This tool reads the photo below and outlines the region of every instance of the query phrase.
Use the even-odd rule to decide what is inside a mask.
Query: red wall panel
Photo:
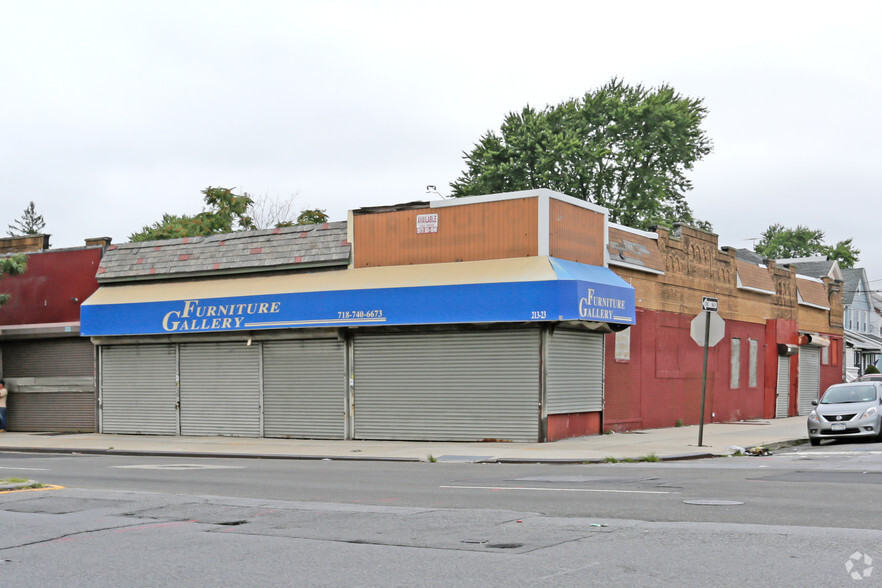
[[[28,255],[27,271],[19,276],[7,276],[0,281],[0,291],[11,295],[11,300],[0,308],[0,325],[15,325],[76,322],[80,319],[80,304],[97,289],[96,273],[101,257],[101,248],[96,248],[47,251]]]
[[[632,332],[630,361],[615,360],[615,334],[607,335],[604,429],[623,430],[642,428],[659,428],[675,426],[678,420],[685,425],[699,423],[704,350],[690,337],[690,325],[694,315],[641,310]],[[705,422],[718,422],[764,417],[766,346],[766,325],[727,320],[725,336],[722,341],[709,349],[705,417]],[[730,388],[730,365],[731,341],[732,337],[741,339],[741,375],[738,388]],[[756,386],[749,386],[749,338],[757,341]]]

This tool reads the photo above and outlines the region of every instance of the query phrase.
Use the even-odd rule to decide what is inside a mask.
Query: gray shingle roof
[[[836,262],[833,260],[829,260],[825,257],[821,256],[815,256],[815,257],[784,259],[777,260],[777,264],[782,266],[786,265],[795,268],[799,274],[811,277],[820,278],[828,276],[833,266]]]
[[[864,290],[860,287],[864,269],[862,268],[841,269],[844,284],[843,289],[843,304],[847,306],[852,304],[856,293],[859,289]],[[865,296],[865,292],[862,291],[860,295]]]
[[[759,265],[764,264],[764,257],[750,250],[744,248],[736,249],[736,259],[737,259],[751,263],[755,265]]]
[[[350,254],[350,245],[347,240],[347,222],[341,221],[316,225],[301,225],[290,227],[177,239],[111,245],[104,254],[97,275],[99,282],[188,277],[196,275],[221,275],[233,273],[246,273],[326,266],[348,265]]]

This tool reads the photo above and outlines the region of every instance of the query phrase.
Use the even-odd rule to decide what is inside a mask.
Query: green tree
[[[26,271],[27,263],[27,259],[25,255],[20,254],[13,256],[0,258],[0,279],[7,276],[13,276],[22,274]],[[0,293],[0,306],[6,304],[10,298],[10,294]]]
[[[833,246],[829,246],[824,243],[825,231],[818,229],[811,229],[807,226],[799,225],[795,228],[789,228],[777,223],[771,225],[762,233],[762,237],[754,246],[755,252],[771,259],[782,259],[808,257],[822,255],[832,260],[836,260],[841,268],[852,268],[859,260],[860,250],[853,246],[851,238],[838,242]]]
[[[695,218],[684,194],[693,187],[686,173],[712,150],[712,143],[700,126],[707,113],[702,100],[683,97],[667,84],[654,89],[627,85],[616,78],[594,92],[539,110],[529,106],[507,115],[498,133],[492,130],[485,133],[470,152],[464,154],[466,169],[458,179],[450,184],[455,197],[541,188],[548,188],[606,207],[612,221],[643,229],[655,224],[685,223],[710,230],[710,224]]]
[[[132,242],[190,237],[254,229],[254,224],[248,213],[253,200],[247,193],[236,194],[230,189],[210,186],[202,191],[207,209],[194,216],[164,214],[162,220],[145,227],[139,232],[132,234],[129,238]]]
[[[296,220],[296,225],[313,224],[319,224],[327,222],[329,217],[324,209],[303,209],[300,213]]]
[[[35,204],[32,200],[24,211],[21,218],[16,220],[10,225],[8,225],[8,235],[14,237],[24,235],[34,235],[41,234],[45,226],[45,222],[43,216],[36,213],[35,208]]]

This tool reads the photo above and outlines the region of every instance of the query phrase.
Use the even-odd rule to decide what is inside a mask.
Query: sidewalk
[[[336,459],[378,461],[424,461],[435,459],[440,462],[551,463],[601,462],[609,458],[637,460],[654,454],[660,460],[692,459],[727,454],[730,446],[747,447],[776,444],[807,439],[805,416],[781,419],[705,424],[703,432],[703,446],[698,446],[698,426],[646,430],[616,434],[582,437],[547,443],[495,443],[308,440],[229,437],[155,436],[137,435],[29,433],[0,433],[0,451],[198,457],[243,457],[287,459]]]

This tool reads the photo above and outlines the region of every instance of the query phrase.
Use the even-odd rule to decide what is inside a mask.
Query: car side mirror
[[[816,406],[818,405],[818,401],[816,400],[812,400],[811,403],[812,406]]]

